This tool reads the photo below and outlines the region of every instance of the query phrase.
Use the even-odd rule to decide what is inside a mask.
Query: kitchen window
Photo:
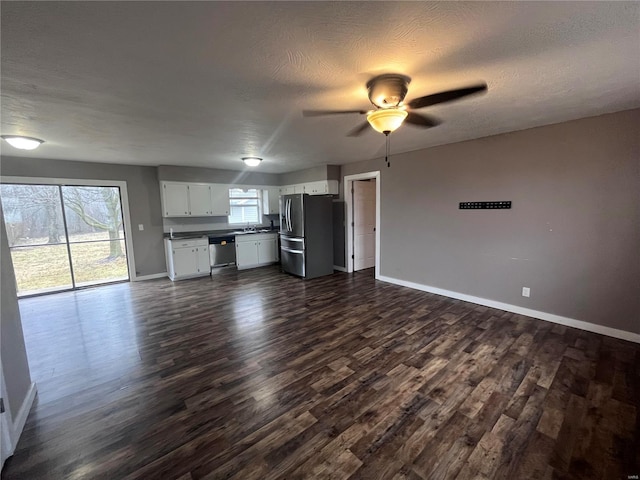
[[[261,203],[260,190],[251,188],[251,189],[233,188],[229,190],[230,208],[230,214],[228,218],[229,224],[257,224],[261,223],[260,219],[261,215],[260,207]]]

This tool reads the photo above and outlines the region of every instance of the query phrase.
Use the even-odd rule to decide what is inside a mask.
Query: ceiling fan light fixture
[[[381,133],[391,133],[400,127],[408,114],[406,110],[395,108],[391,108],[387,109],[381,109],[372,111],[367,115],[367,119],[372,128]]]
[[[40,146],[44,141],[36,138],[13,135],[2,135],[1,138],[8,142],[12,147],[23,150],[33,150]]]
[[[259,157],[243,157],[242,160],[245,164],[246,165],[250,167],[255,167],[259,165],[262,161],[263,159]]]

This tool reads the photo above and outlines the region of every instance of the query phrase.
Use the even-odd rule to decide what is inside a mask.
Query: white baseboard
[[[402,286],[473,303],[506,311],[539,319],[604,335],[637,343],[640,343],[640,334],[635,333],[587,322],[540,311],[464,294],[417,283],[380,275],[378,280]]]
[[[142,281],[155,279],[164,278],[168,276],[167,272],[161,272],[163,273],[149,274],[150,275],[136,276],[136,278],[132,280],[134,281]]]
[[[29,413],[33,404],[37,390],[35,382],[32,382],[20,408],[12,423],[13,428],[11,432],[11,456],[14,452],[25,425]]]
[[[333,269],[339,271],[343,272],[347,272],[346,268],[341,266],[333,265]]]

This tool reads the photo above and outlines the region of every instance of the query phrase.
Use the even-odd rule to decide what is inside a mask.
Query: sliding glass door
[[[15,272],[18,296],[23,296],[65,290],[102,283],[129,280],[120,191],[119,187],[54,185],[2,184],[0,190],[4,217]]]

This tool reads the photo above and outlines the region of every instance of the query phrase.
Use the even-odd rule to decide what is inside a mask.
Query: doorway
[[[354,271],[357,271],[375,267],[375,245],[376,219],[375,215],[376,199],[376,179],[354,180],[353,183],[352,193],[353,201],[352,205],[353,213],[353,241]]]
[[[345,223],[346,253],[345,263],[347,272],[351,272],[374,267],[375,279],[379,277],[380,257],[380,171],[345,176],[345,199],[347,219]]]
[[[122,193],[120,186],[75,184],[23,183],[8,183],[5,178],[0,186],[0,196],[14,270],[18,297],[23,297],[74,289],[101,284],[130,280],[128,240],[125,233]]]

